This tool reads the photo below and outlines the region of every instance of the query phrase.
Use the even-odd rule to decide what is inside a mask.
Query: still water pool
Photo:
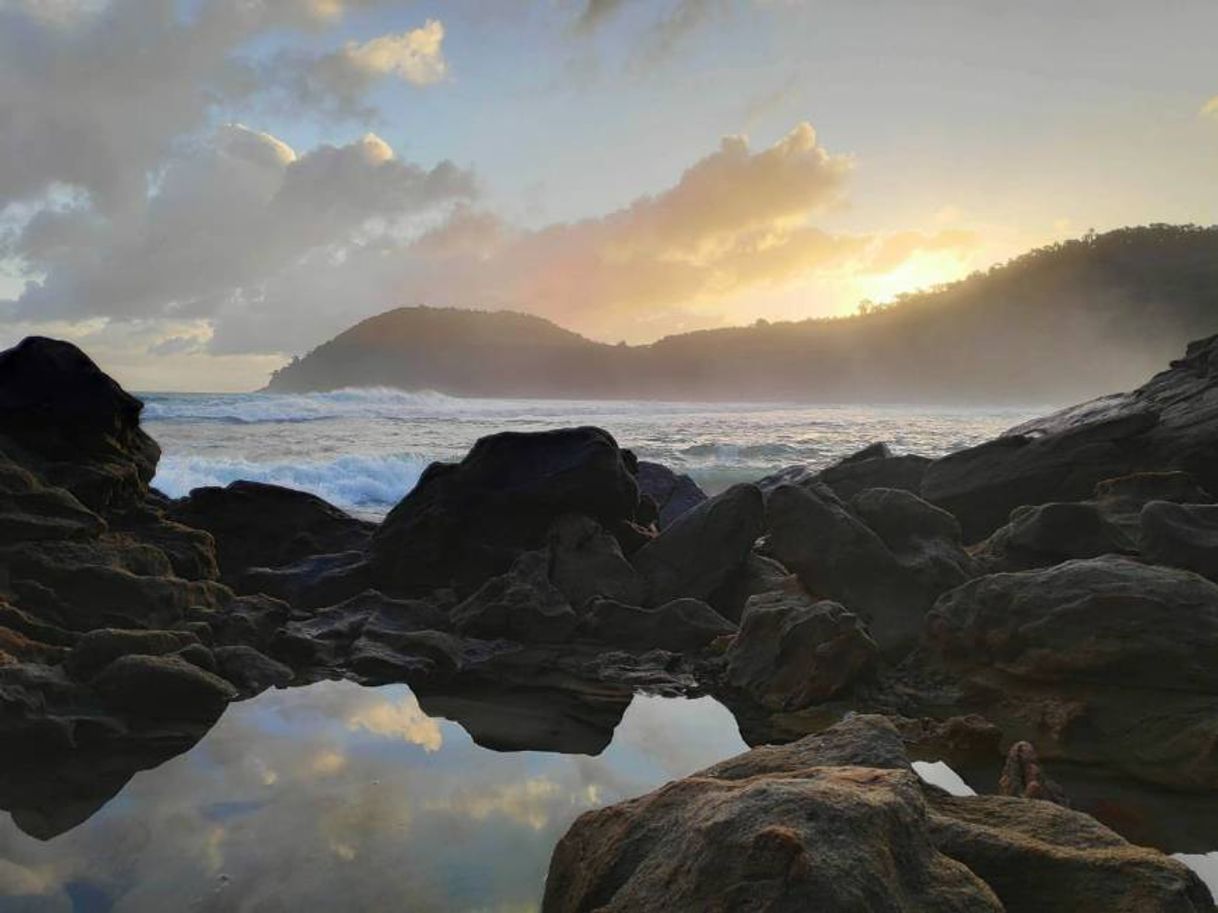
[[[590,808],[632,797],[745,749],[731,713],[712,700],[634,696],[608,747],[597,756],[526,751],[498,752],[479,747],[459,724],[426,714],[407,686],[367,688],[344,682],[325,682],[276,692],[230,706],[220,721],[192,750],[133,777],[118,795],[80,825],[44,842],[22,832],[8,815],[0,815],[0,909],[7,913],[178,913],[278,913],[282,911],[450,911],[512,913],[537,909],[552,848],[578,814]]]

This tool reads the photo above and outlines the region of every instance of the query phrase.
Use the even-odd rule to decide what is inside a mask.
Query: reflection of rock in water
[[[632,698],[630,689],[589,684],[577,690],[515,687],[501,689],[486,685],[433,692],[419,690],[417,694],[421,708],[429,715],[447,718],[461,725],[479,746],[499,751],[533,750],[597,756],[607,747]]]
[[[40,840],[49,840],[72,829],[92,817],[122,790],[136,773],[154,768],[193,747],[210,730],[210,724],[197,723],[169,730],[143,733],[87,746],[43,750],[33,753],[17,752],[7,748],[0,756],[0,807],[10,813],[15,824],[25,833]]]

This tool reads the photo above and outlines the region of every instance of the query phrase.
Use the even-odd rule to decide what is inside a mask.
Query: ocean
[[[526,431],[590,424],[604,428],[643,459],[653,460],[690,475],[711,494],[736,482],[753,480],[794,463],[821,468],[875,441],[885,441],[896,451],[936,456],[982,442],[1027,419],[1050,410],[1050,406],[971,408],[824,405],[769,403],[704,403],[456,398],[433,392],[407,392],[389,389],[348,389],[315,394],[145,394],[144,425],[164,450],[154,485],[172,498],[186,495],[193,488],[250,479],[306,490],[361,516],[380,518],[411,489],[430,461],[460,459],[480,436],[507,430]]]

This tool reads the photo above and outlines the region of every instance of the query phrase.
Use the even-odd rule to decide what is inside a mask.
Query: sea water
[[[606,429],[641,458],[661,462],[692,477],[711,493],[794,464],[822,467],[876,441],[886,441],[895,451],[937,456],[987,440],[1051,407],[1036,403],[1023,408],[970,408],[871,406],[816,406],[776,403],[702,403],[452,398],[438,393],[374,389],[353,389],[313,394],[145,394],[144,425],[164,448],[154,486],[176,498],[196,487],[249,479],[303,489],[365,516],[384,515],[414,484],[431,461],[460,459],[479,437],[500,431],[530,431],[589,424]]]

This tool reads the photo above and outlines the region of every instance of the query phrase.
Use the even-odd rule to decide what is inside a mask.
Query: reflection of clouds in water
[[[1193,869],[1206,884],[1214,895],[1218,899],[1218,851],[1205,854],[1172,854],[1178,859]]]
[[[336,774],[342,771],[347,765],[347,757],[342,753],[332,749],[324,749],[314,755],[309,766],[312,772],[320,776],[327,776]]]
[[[477,747],[457,723],[426,717],[403,685],[369,690],[347,683],[331,683],[270,693],[232,707],[197,748],[133,779],[119,796],[86,823],[45,844],[21,834],[4,814],[0,821],[0,909],[20,909],[12,898],[22,896],[37,910],[72,911],[65,884],[88,884],[122,913],[153,913],[181,909],[211,913],[250,909],[265,913],[323,908],[366,911],[400,908],[405,895],[413,913],[535,910],[554,843],[580,811],[633,796],[736,752],[742,747],[731,716],[711,700],[683,701],[641,697],[634,701],[609,748],[598,758],[529,752],[498,753]]]
[[[14,895],[31,895],[35,896],[48,894],[53,890],[55,879],[50,867],[31,868],[0,858],[0,897]]]
[[[587,784],[580,790],[570,791],[555,781],[546,777],[535,777],[520,782],[507,784],[490,790],[476,788],[459,790],[443,802],[428,802],[425,807],[432,810],[462,814],[479,821],[495,815],[503,815],[536,831],[542,830],[550,821],[552,808],[565,805],[580,811],[599,805],[600,790],[595,784]]]
[[[347,720],[349,729],[362,729],[383,736],[394,736],[413,744],[419,745],[429,752],[439,751],[443,742],[438,722],[423,713],[415,696],[408,694],[396,702],[382,701],[359,710]]]
[[[973,796],[977,795],[976,791],[965,782],[956,771],[943,761],[928,762],[922,761],[915,761],[911,764],[919,777],[926,782],[938,786],[954,796]]]

